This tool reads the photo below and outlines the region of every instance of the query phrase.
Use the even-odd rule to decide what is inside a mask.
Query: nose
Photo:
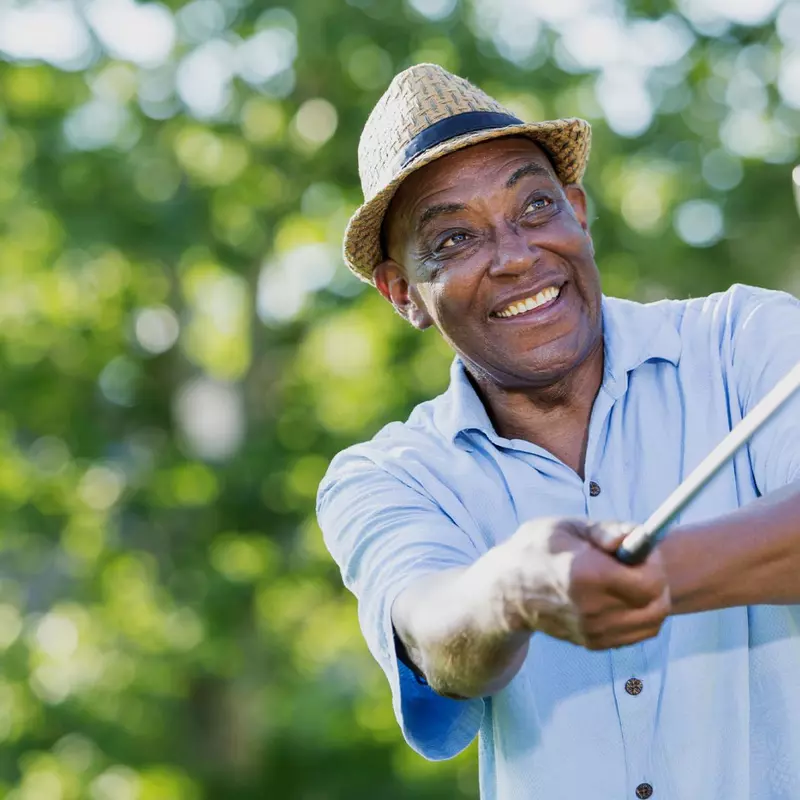
[[[517,226],[505,226],[497,233],[495,253],[490,270],[491,274],[498,277],[505,276],[516,276],[529,271],[536,265],[540,256],[539,249],[528,241],[524,233]]]

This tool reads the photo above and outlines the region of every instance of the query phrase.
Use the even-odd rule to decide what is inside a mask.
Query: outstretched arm
[[[521,667],[527,653],[530,631],[509,631],[491,620],[489,592],[479,592],[472,580],[473,574],[467,569],[454,569],[423,578],[404,591],[395,601],[392,616],[397,635],[416,671],[424,675],[429,684],[438,694],[456,699],[487,696],[503,689]]]
[[[539,632],[596,650],[631,644],[656,635],[671,606],[661,555],[654,551],[643,564],[632,567],[618,563],[613,554],[627,528],[617,525],[588,524],[580,520],[540,519],[524,523],[509,540],[489,551],[470,566],[429,575],[409,585],[397,598],[391,611],[395,630],[410,658],[437,694],[458,698],[482,697],[495,693],[509,683],[524,662],[530,635]]]
[[[685,613],[737,606],[764,604],[800,604],[800,482],[795,482],[775,491],[742,508],[714,520],[696,525],[676,527],[660,544],[671,591],[673,613]]]

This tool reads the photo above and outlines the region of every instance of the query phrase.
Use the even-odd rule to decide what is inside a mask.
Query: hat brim
[[[345,263],[362,281],[373,283],[373,269],[385,259],[381,246],[381,230],[385,214],[401,183],[410,175],[424,166],[445,155],[484,141],[511,136],[526,136],[546,151],[561,182],[566,185],[580,182],[584,174],[591,144],[591,129],[589,123],[581,119],[571,118],[552,121],[519,124],[473,132],[450,139],[422,153],[404,168],[380,191],[356,210],[350,220],[345,232],[343,252]]]

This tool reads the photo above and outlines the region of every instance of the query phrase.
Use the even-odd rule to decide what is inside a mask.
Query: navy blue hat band
[[[418,155],[444,142],[461,135],[483,130],[500,128],[508,126],[524,124],[522,120],[506,113],[482,111],[470,111],[440,120],[422,131],[413,138],[404,151],[404,157],[401,168],[405,167]]]

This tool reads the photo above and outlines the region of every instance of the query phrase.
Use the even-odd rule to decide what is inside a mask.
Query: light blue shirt
[[[471,563],[512,534],[524,520],[551,515],[642,522],[800,357],[800,302],[786,294],[738,285],[712,297],[644,304],[604,297],[605,375],[591,414],[584,480],[545,450],[526,441],[499,437],[457,359],[447,392],[416,407],[407,422],[388,425],[370,441],[350,448],[336,456],[318,492],[318,516],[327,546],[340,567],[345,584],[358,597],[360,622],[369,648],[389,678],[397,719],[410,746],[429,759],[449,759],[479,735],[481,797],[485,800],[633,799],[640,784],[650,784],[654,800],[798,800],[800,796],[800,606],[756,606],[669,617],[657,638],[619,649],[593,652],[538,633],[532,637],[526,662],[507,688],[488,698],[458,701],[437,696],[397,660],[390,609],[399,592],[425,574]],[[792,401],[714,480],[677,522],[716,518],[800,477],[800,401]],[[631,677],[643,681],[641,694],[629,694],[624,686]],[[591,480],[601,487],[596,497],[589,494]]]

